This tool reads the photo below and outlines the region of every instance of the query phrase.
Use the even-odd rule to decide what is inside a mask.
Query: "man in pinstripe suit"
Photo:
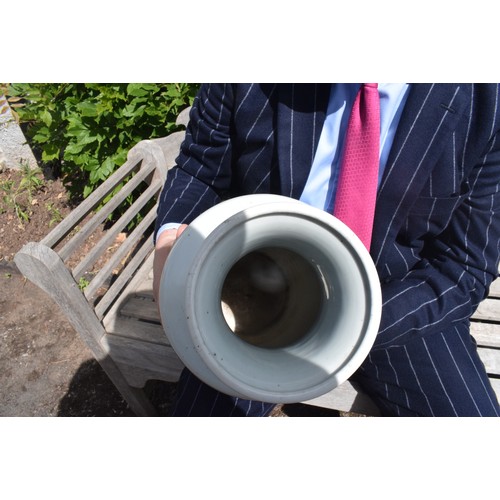
[[[374,347],[354,378],[378,405],[383,415],[473,416],[499,416],[500,409],[469,331],[469,319],[498,272],[500,245],[500,122],[499,89],[497,84],[380,84],[381,112],[380,175],[372,241],[370,251],[380,277],[383,296],[382,320]],[[155,274],[157,279],[172,245],[183,227],[204,211],[225,198],[254,193],[275,193],[290,196],[329,210],[333,205],[346,119],[359,84],[290,84],[238,85],[203,85],[192,107],[187,134],[175,167],[170,171],[161,198],[157,223]],[[274,405],[230,397],[209,388],[185,369],[181,377],[174,415],[267,416]]]

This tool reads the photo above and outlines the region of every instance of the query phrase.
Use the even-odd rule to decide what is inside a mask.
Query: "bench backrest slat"
[[[84,291],[87,300],[91,300],[96,294],[100,287],[104,285],[113,271],[122,267],[121,262],[129,256],[139,241],[148,233],[148,229],[152,230],[153,225],[156,217],[157,206],[155,205],[144,218],[136,227],[114,253],[111,257],[102,267],[89,284]]]
[[[151,253],[153,249],[153,242],[152,238],[148,238],[145,242],[133,257],[126,267],[118,276],[118,277],[109,288],[106,293],[99,302],[95,305],[95,312],[99,319],[102,319],[117,297],[143,263]]]
[[[161,183],[155,182],[147,188],[117,221],[107,231],[105,235],[101,239],[73,270],[73,276],[77,282],[82,275],[83,276],[114,242],[119,234],[123,232],[127,226],[140,211],[161,189]]]
[[[123,202],[128,196],[144,182],[154,169],[154,163],[148,162],[140,168],[131,180],[130,180],[84,225],[58,252],[65,263],[73,253],[80,248],[89,237]],[[96,196],[96,207],[107,195],[98,200]],[[136,171],[140,164],[136,164]]]
[[[85,200],[62,221],[45,237],[39,242],[50,248],[54,247],[70,233],[71,233],[78,224],[110,193],[115,189],[117,185],[129,176],[134,170],[138,168],[140,161],[128,161],[113,174],[102,184]]]

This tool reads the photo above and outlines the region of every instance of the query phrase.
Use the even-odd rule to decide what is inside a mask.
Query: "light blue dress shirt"
[[[343,143],[346,131],[350,112],[360,85],[343,83],[333,85],[332,88],[326,117],[311,170],[300,200],[308,204],[332,213],[339,174]],[[409,85],[392,83],[386,84],[379,83],[378,87],[380,99],[381,124],[380,149],[379,184],[382,177],[389,153],[402,111],[408,95]]]
[[[343,83],[332,85],[327,113],[310,173],[300,200],[308,204],[332,213],[339,172],[339,162],[341,157],[343,142],[351,109],[360,84]],[[381,178],[399,121],[408,94],[409,84],[378,84],[380,99],[381,125],[379,183]],[[158,231],[158,235],[165,230],[179,227],[179,223],[169,223],[162,226]]]

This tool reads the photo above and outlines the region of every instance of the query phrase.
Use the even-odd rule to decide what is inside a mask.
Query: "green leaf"
[[[73,163],[72,167],[77,166],[77,170],[82,170],[89,171],[93,168],[91,163],[92,157],[88,153],[84,152],[77,154],[73,154],[69,153],[65,149],[63,156],[64,160],[69,162],[69,164]]]
[[[119,166],[121,166],[127,159],[128,149],[124,149],[116,154],[114,158],[114,163]]]
[[[97,104],[92,102],[86,101],[77,104],[77,108],[81,113],[82,116],[89,117],[94,117],[98,116]]]
[[[150,94],[158,90],[158,86],[154,84],[131,83],[127,87],[127,94],[138,97],[142,97]]]
[[[56,144],[52,143],[48,143],[44,148],[43,152],[42,153],[42,161],[47,162],[54,160],[59,158],[60,153],[60,149],[59,148]]]
[[[75,155],[81,153],[82,149],[86,145],[80,142],[76,142],[78,143],[73,143],[68,145],[65,149],[65,158],[69,158],[71,154],[72,155]]]
[[[83,197],[86,198],[92,193],[94,189],[93,186],[85,185],[83,191]]]
[[[100,169],[100,176],[101,180],[105,180],[113,171],[115,167],[115,163],[113,159],[109,156],[102,164]]]
[[[44,124],[48,126],[46,127],[50,127],[52,123],[52,116],[50,112],[46,109],[42,111],[40,116]]]
[[[87,131],[87,129],[81,119],[80,116],[69,116],[68,119],[68,123],[67,132],[70,134],[76,134],[82,131]]]
[[[146,108],[146,104],[144,104],[140,105],[138,100],[134,99],[131,103],[124,107],[121,114],[125,117],[130,118],[137,118],[142,116]]]
[[[49,131],[47,127],[40,127],[33,136],[32,138],[35,143],[42,144],[48,141],[50,137],[50,135]]]

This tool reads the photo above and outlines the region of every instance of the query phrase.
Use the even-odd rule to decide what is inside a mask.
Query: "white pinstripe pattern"
[[[410,285],[409,287],[397,294],[393,296],[389,299],[385,301],[384,300],[383,307],[385,307],[394,300],[399,298],[404,294],[409,293],[413,290],[420,287],[425,285],[426,284],[425,280],[420,282],[414,285]],[[408,274],[411,275],[411,273]]]
[[[274,134],[274,131],[271,131],[266,140],[264,145],[258,153],[257,153],[252,161],[249,166],[243,177],[243,181],[244,183],[251,171],[253,166],[257,165],[257,161],[263,152],[265,147],[269,142]],[[259,187],[266,181],[269,176],[271,172],[271,169],[262,180],[258,186]]]
[[[440,335],[443,340],[443,341],[459,375],[464,385],[466,390],[474,405],[477,411],[478,415],[482,416],[481,412],[468,386],[461,370],[455,359],[443,333],[441,331]]]
[[[221,105],[219,112],[219,116],[218,120],[215,124],[215,126],[217,130],[220,128],[220,124],[222,120],[223,107]],[[226,94],[227,86],[227,84],[224,84],[224,91],[222,97],[222,102],[224,102]]]
[[[215,176],[213,178],[212,185],[214,184],[221,170],[230,146],[229,141],[227,141],[226,148],[221,156],[218,169]],[[219,115],[218,120],[214,123],[215,129],[210,132],[210,140],[212,140],[212,134],[220,128],[220,124],[222,119],[222,114],[223,108],[222,105],[219,111]],[[202,160],[200,164],[199,168],[195,176],[199,176],[201,171],[205,164],[205,157],[206,153],[210,150],[210,146],[206,146],[208,147],[204,149],[202,156]],[[226,93],[226,85],[224,85],[224,90],[222,99],[223,101]]]
[[[230,147],[230,146],[229,142],[228,142],[221,158],[221,160],[219,164],[219,167],[214,178],[212,182],[212,185],[215,185],[216,180],[222,169],[223,168],[223,164],[229,151]]]
[[[316,138],[316,124],[317,112],[315,111],[313,114],[313,128],[312,133],[311,154],[311,159],[310,164],[312,165],[314,158],[315,154]],[[317,103],[318,95],[317,88],[315,89],[314,98],[314,109],[316,110],[317,108]]]
[[[422,341],[429,357],[429,359],[434,369],[434,371],[437,377],[442,389],[448,400],[453,411],[455,416],[459,416],[448,393],[442,381],[441,377],[437,368],[433,360],[430,352],[428,348],[425,338]]]
[[[389,386],[387,382],[383,382],[385,394],[385,399],[386,401],[390,401],[389,392]],[[396,412],[399,417],[400,415],[400,409],[398,405],[396,408]]]
[[[434,236],[451,221],[452,205],[452,199],[444,199],[448,192],[459,193],[464,187],[464,179],[468,182],[469,198],[465,197],[465,202],[460,206],[462,220],[467,218],[466,210],[472,215],[477,212],[481,218],[481,233],[479,233],[476,224],[462,222],[451,229],[456,237],[451,239],[448,247],[445,238],[437,238],[435,243],[439,250],[441,257],[448,256],[448,262],[460,260],[462,267],[461,273],[456,271],[460,266],[449,267],[439,274],[441,264],[430,261],[424,264],[430,268],[429,281],[424,280],[425,271],[414,266],[422,261],[421,251],[423,247],[418,247],[418,242],[401,240],[390,241],[389,237],[393,234],[396,221],[396,215],[409,195],[412,182],[417,179],[435,141],[442,128],[447,132],[443,124],[452,110],[441,115],[441,120],[436,126],[429,130],[432,134],[431,139],[427,140],[422,153],[419,158],[415,158],[416,166],[409,179],[408,186],[404,186],[402,197],[396,200],[394,213],[389,213],[388,224],[384,225],[384,229],[377,256],[374,260],[378,265],[383,250],[390,254],[390,259],[386,262],[380,262],[380,266],[384,271],[386,277],[393,277],[394,282],[400,283],[401,287],[394,288],[395,294],[384,301],[383,309],[390,305],[394,309],[398,309],[380,332],[380,339],[390,330],[394,330],[387,339],[376,346],[379,351],[385,347],[403,345],[409,372],[414,377],[415,385],[415,392],[406,389],[399,375],[398,366],[393,357],[393,351],[386,350],[386,363],[380,373],[375,363],[373,367],[375,379],[380,381],[380,390],[386,393],[387,398],[394,394],[399,398],[399,392],[394,390],[391,380],[380,380],[380,374],[385,375],[390,367],[388,377],[395,379],[395,386],[399,386],[401,401],[401,414],[405,414],[405,404],[409,407],[413,405],[414,394],[418,396],[419,390],[422,397],[422,405],[427,405],[431,415],[438,413],[424,388],[429,381],[425,378],[427,372],[422,371],[420,364],[426,362],[435,373],[436,377],[456,415],[460,412],[446,388],[450,388],[449,381],[444,382],[442,368],[436,364],[434,353],[425,339],[431,337],[424,337],[422,341],[427,353],[428,361],[413,358],[412,351],[408,351],[406,344],[409,332],[416,334],[412,338],[417,338],[421,332],[426,334],[442,325],[446,330],[446,335],[442,333],[440,337],[446,346],[450,359],[450,366],[454,365],[458,371],[457,379],[462,381],[467,386],[464,390],[472,399],[474,406],[481,412],[479,404],[473,389],[469,386],[460,364],[455,357],[458,348],[455,344],[450,348],[452,340],[448,335],[451,321],[457,323],[470,317],[473,306],[479,301],[485,283],[491,278],[488,263],[491,269],[491,252],[492,238],[498,231],[493,231],[495,222],[493,211],[493,203],[499,192],[498,184],[495,192],[489,192],[479,200],[476,189],[481,181],[484,185],[484,179],[493,178],[488,172],[491,168],[492,160],[498,161],[495,140],[490,140],[489,144],[490,150],[482,153],[483,167],[474,165],[471,173],[467,174],[467,169],[472,169],[471,160],[476,153],[478,143],[476,129],[479,111],[482,115],[484,136],[489,128],[491,139],[494,133],[498,128],[497,118],[498,96],[497,92],[495,107],[491,112],[483,113],[484,101],[478,98],[477,105],[475,100],[476,92],[475,86],[471,86],[470,104],[464,112],[458,129],[449,134],[445,149],[446,157],[449,161],[447,185],[443,187],[438,170],[431,172],[421,196],[428,197],[418,208],[424,212],[415,211],[411,218],[407,218],[404,227],[401,231],[402,236],[414,234],[413,222],[417,220],[416,213],[427,213],[418,223],[418,227]],[[238,139],[242,148],[248,147],[245,151],[247,155],[242,167],[238,170],[238,176],[245,181],[249,180],[252,184],[252,190],[257,191],[262,187],[269,186],[272,169],[275,165],[270,166],[267,170],[262,169],[261,158],[266,154],[265,161],[269,161],[269,152],[275,143],[275,139],[273,129],[269,119],[271,115],[266,110],[266,105],[260,104],[252,109],[248,100],[259,89],[253,84],[239,91],[238,104],[235,115],[246,124],[245,135]],[[222,92],[222,87],[212,93],[212,88],[208,89],[205,104],[213,106],[210,111],[212,118],[216,117],[212,125],[214,129],[223,131],[216,139],[212,131],[205,134],[205,138],[209,136],[209,142],[204,144],[205,149],[198,148],[193,152],[198,155],[195,163],[187,165],[188,174],[193,171],[203,176],[203,167],[196,163],[201,159],[209,161],[216,174],[224,168],[227,175],[227,163],[228,157],[232,152],[228,142],[223,148],[221,145],[228,122],[227,114],[223,107],[216,107],[213,100],[207,97]],[[287,106],[284,111],[288,114],[290,127],[286,141],[289,151],[285,156],[288,161],[281,163],[281,167],[285,167],[290,175],[289,196],[292,192],[297,178],[297,171],[304,156],[298,161],[294,161],[300,143],[309,149],[309,143],[299,141],[299,135],[304,132],[297,127],[303,123],[301,114],[296,113],[294,104],[300,100],[298,87],[291,87],[291,106]],[[394,169],[407,145],[414,144],[417,129],[421,127],[420,118],[426,123],[429,118],[429,113],[422,113],[428,101],[436,101],[435,91],[437,95],[444,95],[435,85],[431,85],[418,109],[415,110],[414,119],[409,125],[407,134],[402,139],[400,150],[394,152],[392,163],[387,168],[383,183],[379,191],[379,198],[385,195],[384,190],[389,188],[388,182],[394,173]],[[236,399],[233,414],[238,406],[238,411],[248,414],[260,409],[264,410],[264,404],[248,402]],[[476,365],[476,360],[470,359],[493,408],[497,408],[485,386],[483,368]],[[202,193],[189,214],[197,213],[199,204],[206,206],[207,200],[202,201],[210,191],[209,186],[205,184],[203,192],[198,184],[197,189]],[[460,87],[455,87],[454,92],[449,96],[447,107],[454,105],[458,95]],[[311,122],[312,142],[311,152],[313,156],[316,132],[315,119]],[[187,192],[187,188],[176,190],[176,200],[182,199]],[[456,198],[455,209],[459,203],[463,202],[465,194]],[[490,205],[490,213],[488,218],[486,205],[488,201]],[[218,156],[215,162],[211,151],[216,151]],[[224,87],[223,94],[230,93],[229,87]],[[418,305],[411,307],[415,302],[415,296],[420,301]],[[446,208],[445,220],[439,219]],[[212,410],[215,411],[217,400],[213,402]],[[372,363],[375,359],[369,354],[368,359]],[[175,182],[177,178],[177,171],[175,175],[171,182]],[[400,410],[393,407],[394,412],[398,414]],[[479,210],[474,210],[480,200]],[[463,100],[457,99],[459,107]],[[495,156],[490,157],[490,152],[494,152]],[[190,188],[193,181],[188,181]],[[417,317],[417,322],[411,319]],[[271,93],[275,93],[275,86]],[[313,100],[316,102],[316,93]],[[480,264],[482,259],[485,265]],[[399,308],[403,303],[405,307]],[[270,92],[268,87],[265,92]],[[486,233],[482,230],[486,227]],[[395,350],[394,356],[398,355]],[[464,177],[469,174],[469,178]]]
[[[401,258],[401,259],[404,263],[407,273],[410,269],[410,266],[406,259],[405,260],[404,256],[395,243],[393,243],[394,248]]]
[[[469,239],[468,235],[472,228],[472,216],[471,218],[472,211],[472,207],[468,206],[469,216],[467,220],[467,228],[465,232],[464,239],[465,248],[468,250],[469,248]],[[485,253],[487,246],[490,228],[492,223],[493,212],[492,208],[493,206],[494,196],[492,193],[491,198],[490,221],[486,233],[486,241],[482,253],[485,263],[487,262],[485,257]],[[473,189],[480,178],[481,172],[485,165],[487,160],[488,155],[493,149],[495,142],[493,139],[490,149],[483,159],[483,166],[479,170],[473,183]],[[466,252],[465,261],[466,269],[469,270],[469,266],[468,265],[470,252],[468,251]],[[483,272],[483,280],[487,281],[486,280],[486,272]],[[498,193],[498,186],[497,184],[496,192]]]
[[[166,221],[168,220],[168,215],[169,217],[170,212],[179,199],[177,198],[174,203],[170,205],[168,209],[161,222],[162,224]],[[165,197],[167,193],[167,189],[164,189],[161,194],[161,200],[165,205]],[[177,169],[174,173],[174,177],[173,181],[174,183],[178,175],[178,171]]]
[[[271,129],[266,139],[262,144],[260,150],[254,153],[253,158],[243,176],[243,182],[245,182],[250,175],[253,167],[258,165],[258,161],[264,151],[274,135],[274,129]],[[245,144],[248,144],[252,131],[255,130],[261,120],[263,114],[267,107],[267,103],[264,103],[261,107],[253,123],[251,124],[245,137]],[[253,83],[247,91],[235,114],[236,117],[244,102],[249,95],[254,85]],[[261,179],[260,183],[256,186],[255,191],[256,191],[266,182],[269,177],[271,172],[270,171]],[[277,84],[274,84],[269,94],[269,99],[274,95],[277,88]]]
[[[216,407],[217,401],[218,401],[221,394],[219,393],[217,393],[213,401],[212,407],[210,409],[209,415],[207,416],[213,416],[215,407]]]
[[[456,166],[456,133],[454,132],[452,136],[453,161],[453,191],[456,192],[459,190],[458,181],[456,171],[457,171]]]
[[[426,225],[426,229],[428,233],[430,230],[430,226],[431,218],[434,212],[437,201],[437,199],[434,199],[430,212],[429,217],[427,218]]]
[[[411,185],[417,176],[425,158],[440,130],[445,118],[444,114],[440,123],[434,132],[434,134],[417,166],[413,175],[410,180],[402,197],[394,213],[388,226],[382,242],[381,249],[385,246],[388,236],[392,228],[395,219],[407,194],[410,189]],[[459,88],[457,88],[453,97],[448,105],[450,108],[458,92]],[[375,260],[376,264],[378,263],[382,250],[380,250],[378,255]],[[389,168],[389,173],[394,166],[394,164]],[[404,146],[402,146],[400,151],[397,156],[398,157],[402,150]],[[429,95],[434,86],[434,84],[429,91]],[[410,131],[406,140],[406,141],[411,133]],[[423,103],[421,110],[424,106]]]
[[[192,206],[191,211],[187,213],[186,218],[187,218],[194,212],[195,212],[200,202],[200,200],[199,200]],[[184,193],[187,192],[190,186],[193,181],[193,179],[191,179],[186,186],[182,192],[180,197],[175,201],[177,201],[181,198]],[[163,223],[168,220],[168,215],[169,217],[170,212],[174,206],[174,204],[172,204],[170,208],[166,213],[163,218],[162,223]],[[205,189],[205,194],[208,190],[208,185]],[[175,176],[179,175],[176,171]]]
[[[241,101],[234,114],[234,115],[236,118],[241,108],[247,99],[254,87],[254,84],[251,84],[248,88],[246,93],[242,100]]]
[[[234,415],[237,408],[240,407],[240,402],[246,403],[247,404],[247,408],[245,411],[245,415],[243,416],[248,416],[250,413],[253,404],[261,405],[261,402],[255,402],[243,400],[237,397],[235,398],[234,399],[234,404],[232,410],[229,415],[230,417]]]
[[[380,331],[381,334],[387,329],[392,327],[399,322],[404,319],[408,316],[413,315],[426,306],[430,303],[434,301],[443,297],[448,293],[449,293],[455,289],[460,285],[458,283],[451,286],[445,290],[434,299],[428,301],[420,304],[414,309],[410,311],[404,316],[401,317],[399,321],[390,325],[385,329]],[[417,287],[412,286],[400,293],[399,296],[405,294],[412,289]],[[464,270],[458,279],[459,282],[465,273]],[[425,280],[417,285],[418,286],[425,285]],[[387,301],[383,303],[383,307],[384,307],[391,301]]]
[[[390,356],[389,350],[384,351],[386,354],[389,367],[392,369],[396,383],[397,386],[400,386],[400,383],[398,375],[391,361]],[[409,404],[407,391],[403,388],[404,393],[406,399],[407,407],[409,407]],[[397,407],[397,413],[399,417],[401,415],[399,407]],[[387,392],[387,398],[389,401],[388,390]]]
[[[469,116],[469,121],[467,129],[467,134],[465,140],[465,145],[463,149],[462,160],[462,172],[466,171],[465,170],[465,159],[467,148],[467,146],[470,134],[470,130],[472,122],[472,116],[474,108],[474,89],[472,86],[471,93],[471,102]],[[466,250],[468,250],[469,246],[469,241],[468,237],[470,226],[470,216],[471,208],[469,207],[468,225],[464,235],[464,239],[463,239]],[[470,252],[466,251],[465,260],[464,265],[465,263],[466,267],[469,260],[469,253]]]
[[[472,207],[468,207],[469,215],[466,230],[463,239],[466,250],[465,255],[465,261],[467,272],[469,268],[468,264],[470,251],[469,250],[469,233],[472,229],[471,222],[472,219],[471,214]],[[493,224],[493,206],[494,194],[491,194],[490,217],[487,230],[486,237],[482,252],[483,260],[485,264],[484,269],[487,268],[487,260],[485,252],[488,247],[489,232],[492,224]],[[481,168],[477,173],[473,183],[472,189],[476,188],[474,183],[478,182],[482,172],[481,173]],[[455,311],[461,307],[466,306],[469,301],[465,301],[447,314]],[[482,278],[483,282],[487,282],[486,270],[483,270],[483,276]],[[391,325],[393,327],[408,316],[408,314]],[[493,150],[496,141],[491,141],[489,152]],[[427,228],[429,231],[429,222],[432,215],[432,210],[427,220]],[[487,154],[483,160],[483,165],[487,163],[488,158]],[[438,300],[443,296],[439,296],[432,300],[434,301]],[[494,128],[492,124],[490,128],[492,134],[494,129]],[[405,260],[406,269],[408,269],[408,264]],[[458,279],[457,282],[463,277],[463,273]],[[398,249],[399,256],[403,257],[401,253]],[[496,188],[496,193],[498,193],[498,184]],[[430,304],[432,301],[430,301],[425,304]],[[478,304],[471,304],[474,306]],[[412,311],[413,314],[416,311]],[[465,317],[469,315],[464,315]]]
[[[245,142],[248,143],[248,140],[253,130],[254,130],[267,107],[268,107],[267,103],[264,103],[261,108],[256,119],[249,129],[247,133],[245,138]],[[273,92],[276,87],[276,85],[273,90]],[[272,135],[273,131],[272,131],[270,135]]]
[[[468,224],[467,229],[464,236],[464,243],[467,250],[469,247],[469,241],[468,236],[471,226],[471,216],[470,216],[473,208],[469,207],[469,211]],[[498,90],[497,92],[497,98],[495,102],[495,114],[492,115],[490,131],[490,138],[493,134],[494,130],[496,112],[498,105]],[[467,139],[470,131],[470,123],[472,119],[472,113],[474,100],[471,98],[471,108],[469,120],[469,128],[467,132]],[[493,139],[490,149],[483,159],[483,167],[486,162],[488,154],[492,152],[495,142]],[[479,180],[481,171],[481,168],[477,174],[473,184],[473,188]],[[466,147],[464,147],[463,157],[462,164],[462,168],[465,169],[464,163],[465,161],[465,157]],[[466,257],[465,264],[467,265],[469,258],[469,252],[467,252]],[[474,85],[472,91],[472,93],[474,89]],[[485,245],[483,252],[486,247]],[[497,189],[498,192],[498,186]]]
[[[270,176],[272,171],[269,171],[266,175],[266,176],[262,178],[261,182],[256,186],[256,188],[255,192],[267,181]]]
[[[472,125],[474,108],[474,84],[471,85],[470,104],[469,117],[465,139],[462,155],[461,170],[461,176],[463,177],[465,170],[465,165],[466,153],[468,148],[470,133]]]
[[[176,413],[174,412],[176,411],[180,401],[185,397],[188,385],[185,385],[177,396],[174,406],[173,410],[172,408],[172,413]]]
[[[290,178],[290,190],[287,196],[292,196],[293,190],[293,182],[294,184],[293,175],[293,152],[294,130],[294,109],[293,105],[295,94],[295,84],[292,87],[292,102],[291,113],[290,142],[289,162]]]
[[[486,249],[488,246],[490,235],[491,228],[493,224],[494,208],[494,199],[495,199],[494,195],[491,195],[490,210],[490,216],[486,232],[486,238],[485,245],[482,252],[483,260],[486,268],[487,266]],[[483,281],[486,282],[487,278],[486,271],[483,271]],[[499,190],[499,186],[497,184],[495,194],[498,194]]]
[[[230,417],[233,416],[235,410],[239,402],[239,398],[236,397],[234,401],[234,405],[230,414],[229,415]]]
[[[408,360],[408,363],[417,383],[419,389],[429,408],[429,409],[431,416],[435,416],[435,414],[433,410],[428,397],[426,393],[423,389],[420,381],[413,364],[407,348],[405,344],[403,347]]]
[[[435,321],[426,323],[428,324],[418,327],[414,327],[412,330],[415,332],[419,332],[423,330],[427,329],[440,323],[450,315],[452,315],[457,310],[463,307],[468,305],[469,301],[467,300],[462,303],[456,306],[450,310],[445,314]],[[383,348],[390,345],[396,345],[396,341],[402,337],[404,337],[408,332],[405,331],[386,342],[381,342],[378,344],[378,348]],[[391,327],[393,327],[401,321],[394,322],[394,324],[379,332],[379,335],[383,333]],[[470,317],[468,312],[461,318],[457,321],[461,320],[465,320]],[[419,310],[422,307],[418,307],[415,311]],[[408,314],[404,316],[406,317],[412,314]]]
[[[382,183],[379,189],[379,196],[386,186],[387,181],[392,173],[396,163],[400,156],[407,143],[424,108],[427,102],[434,87],[434,83],[429,90],[411,126],[399,150],[396,155],[394,160],[391,165],[386,166],[387,173],[384,177],[386,178]]]
[[[391,347],[377,352],[377,356],[370,354],[359,371],[362,378],[354,378],[362,386],[388,414],[402,416],[409,414],[436,416],[449,416],[451,412],[459,416],[470,416],[499,415],[498,405],[491,388],[487,386],[487,379],[484,373],[484,368],[478,356],[471,357],[472,342],[468,349],[464,343],[469,335],[467,325],[461,324],[462,334],[457,327],[445,333],[441,332],[436,336],[421,338],[400,347]],[[383,367],[383,371],[379,373],[379,366]],[[371,381],[378,381],[375,387]],[[411,393],[416,399],[410,398]],[[425,381],[423,386],[421,378]]]
[[[459,334],[458,330],[455,326],[455,331],[460,341],[463,346],[466,353],[472,365],[473,365],[479,381],[483,388],[488,400],[489,400],[494,411],[497,412],[497,416],[499,416],[494,402],[491,397],[489,392],[486,387],[481,376],[480,375],[478,368],[476,364],[470,355],[466,347],[462,338]]]
[[[386,275],[390,277],[392,276],[391,270],[387,263],[385,263],[385,265]]]
[[[499,102],[498,97],[499,99],[499,84],[497,84],[497,90],[496,95],[495,106],[493,110],[492,111],[491,126],[490,133],[490,137],[494,136],[495,124],[495,116],[497,115]]]
[[[193,398],[191,406],[187,415],[188,417],[191,416],[196,405],[202,386],[199,386]]]

